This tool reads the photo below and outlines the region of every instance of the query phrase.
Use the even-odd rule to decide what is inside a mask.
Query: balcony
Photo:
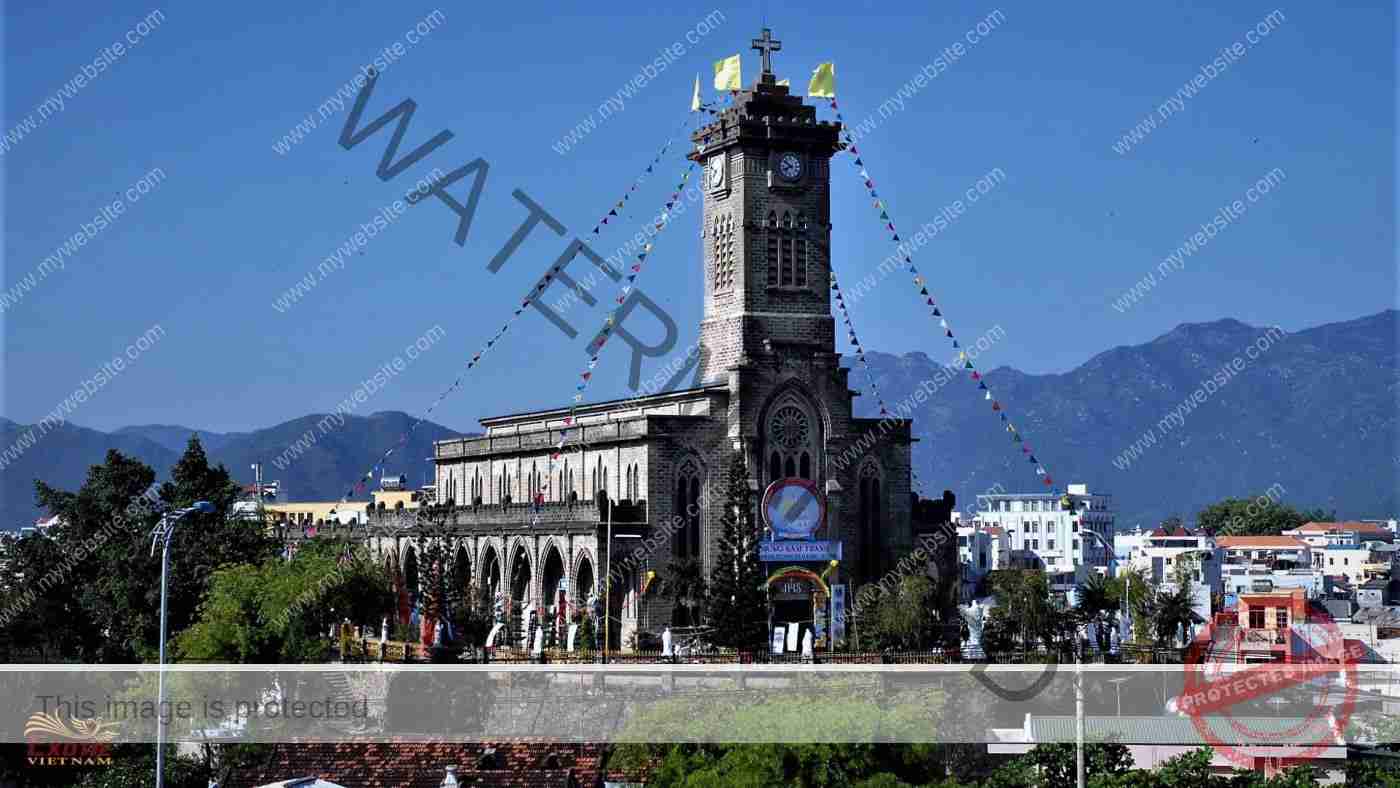
[[[1273,629],[1244,629],[1242,633],[1242,642],[1246,645],[1282,646],[1287,644],[1287,630]]]

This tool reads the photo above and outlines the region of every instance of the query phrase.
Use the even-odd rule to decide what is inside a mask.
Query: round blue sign
[[[788,478],[775,481],[766,489],[762,504],[762,510],[765,521],[772,529],[777,539],[812,539],[814,534],[824,521],[825,505],[815,483],[809,480],[797,478]]]

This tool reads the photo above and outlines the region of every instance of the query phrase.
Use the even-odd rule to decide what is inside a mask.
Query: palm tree
[[[1120,603],[1119,596],[1112,584],[1101,574],[1094,572],[1087,577],[1086,581],[1078,586],[1079,608],[1085,622],[1095,624],[1097,628],[1097,646],[1101,654],[1107,651],[1109,639],[1109,627],[1113,626],[1113,619]]]
[[[1155,638],[1159,644],[1167,644],[1175,641],[1178,632],[1184,632],[1195,623],[1197,617],[1193,609],[1193,599],[1189,588],[1183,585],[1176,585],[1171,590],[1158,592],[1155,616],[1152,620]]]

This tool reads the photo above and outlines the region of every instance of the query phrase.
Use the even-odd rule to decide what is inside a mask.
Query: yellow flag
[[[782,79],[777,82],[778,86],[790,87],[790,79]]]
[[[701,106],[701,90],[699,74],[697,72],[691,104],[690,111],[694,112],[700,110]]]
[[[822,97],[835,98],[835,86],[834,63],[828,62],[817,65],[809,84],[808,97]]]
[[[740,55],[737,54],[714,63],[714,88],[721,91],[734,90],[739,90],[742,84]]]

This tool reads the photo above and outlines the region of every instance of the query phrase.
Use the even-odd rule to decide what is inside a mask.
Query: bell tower
[[[810,356],[812,352],[834,353],[835,344],[829,285],[830,217],[829,161],[839,149],[839,124],[816,120],[816,110],[777,82],[771,70],[771,52],[781,48],[766,28],[753,46],[762,53],[763,72],[755,85],[734,94],[732,103],[692,136],[695,147],[688,156],[703,166],[704,207],[702,233],[704,272],[701,375],[704,382],[722,382],[730,368],[776,350]]]

